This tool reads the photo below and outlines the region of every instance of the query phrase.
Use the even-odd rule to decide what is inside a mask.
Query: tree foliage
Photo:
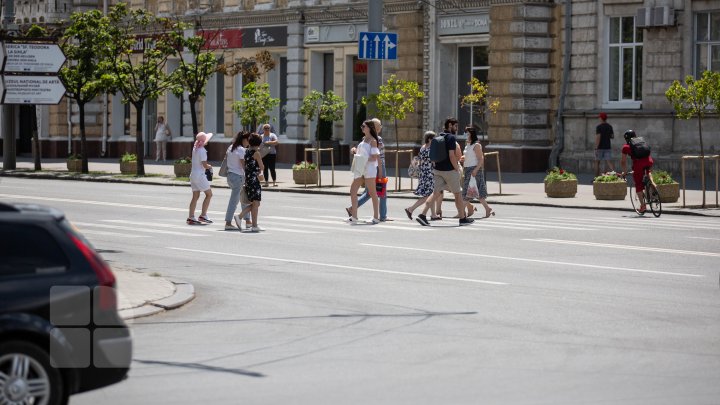
[[[246,126],[249,124],[254,132],[259,122],[268,122],[270,118],[268,112],[280,103],[279,98],[271,98],[269,90],[269,84],[265,83],[259,85],[253,81],[243,87],[242,96],[242,100],[234,101],[232,105],[232,110],[237,114],[240,119],[242,124]]]
[[[65,96],[75,100],[79,108],[79,121],[81,140],[82,173],[88,173],[88,154],[86,148],[85,105],[114,86],[113,76],[108,71],[109,63],[105,49],[113,41],[108,28],[108,19],[98,10],[90,10],[85,12],[76,12],[71,15],[69,24],[60,39],[60,46],[66,57],[67,61],[59,71],[59,77],[66,89]]]
[[[344,110],[348,107],[348,104],[331,90],[324,93],[314,90],[311,93],[305,96],[301,105],[299,112],[310,121],[314,121],[316,118],[320,121],[336,122],[342,119]],[[315,134],[315,140],[319,141],[320,122],[317,124]]]
[[[489,90],[489,86],[478,79],[474,77],[468,83],[471,90],[470,94],[466,95],[461,98],[461,107],[465,107],[469,109],[472,114],[478,117],[479,121],[479,125],[481,132],[486,134],[488,129],[488,113],[495,114],[499,108],[500,104],[500,101],[496,99],[488,99]]]
[[[110,69],[115,78],[115,90],[120,91],[123,97],[122,102],[134,104],[138,117],[142,117],[142,111],[145,100],[154,100],[174,86],[173,77],[165,71],[168,58],[178,54],[178,45],[167,32],[171,30],[173,24],[169,19],[158,17],[143,9],[129,9],[125,3],[119,3],[110,8],[108,15],[110,26],[110,35],[114,38],[106,50],[112,61]],[[137,176],[144,176],[144,145],[141,120],[138,118],[136,136],[136,152],[138,156]],[[139,52],[134,52],[135,47],[139,48]]]
[[[399,150],[398,120],[404,120],[407,114],[415,112],[416,102],[424,97],[424,93],[420,89],[420,85],[416,82],[397,79],[396,75],[391,75],[388,79],[385,84],[379,86],[379,93],[370,95],[362,98],[362,103],[368,106],[368,111],[371,115],[375,115],[382,120],[387,120],[392,119],[394,123],[396,147]]]

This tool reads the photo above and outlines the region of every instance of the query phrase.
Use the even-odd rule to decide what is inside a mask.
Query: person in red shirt
[[[651,156],[647,156],[642,158],[636,158],[631,154],[630,139],[637,136],[633,130],[627,130],[624,135],[626,142],[621,151],[621,168],[624,174],[627,170],[627,156],[631,156],[632,162],[633,178],[637,195],[640,202],[640,212],[644,212],[646,209],[646,203],[643,196],[643,188],[644,190],[643,177],[644,173],[647,172],[650,180],[654,185],[652,178],[651,172],[654,162]]]

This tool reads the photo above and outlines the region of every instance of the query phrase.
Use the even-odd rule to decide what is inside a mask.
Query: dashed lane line
[[[542,242],[556,244],[564,244],[580,246],[598,247],[604,249],[610,248],[614,249],[629,250],[654,252],[674,254],[691,255],[711,257],[720,257],[720,253],[693,251],[674,249],[637,246],[612,244],[578,241],[550,239],[541,238],[539,239],[522,239],[522,240],[534,242]]]

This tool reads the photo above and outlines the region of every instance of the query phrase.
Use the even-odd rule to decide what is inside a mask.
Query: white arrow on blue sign
[[[358,44],[358,58],[361,59],[384,60],[397,60],[397,33],[383,32],[360,32]]]

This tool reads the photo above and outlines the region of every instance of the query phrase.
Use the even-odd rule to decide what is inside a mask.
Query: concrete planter
[[[70,172],[81,172],[82,170],[82,160],[78,159],[70,159],[72,160],[67,160],[67,170]]]
[[[576,196],[577,190],[577,180],[573,179],[574,180],[565,180],[550,182],[552,183],[545,182],[545,191],[548,197],[555,198],[571,198]]]
[[[293,179],[295,184],[317,184],[318,177],[317,170],[312,170],[305,169],[301,170],[293,170]]]
[[[133,161],[129,162],[120,162],[120,170],[122,174],[127,174],[125,175],[131,174],[133,175],[137,173],[137,161]]]
[[[189,177],[192,167],[192,163],[174,163],[174,173],[176,177]]]
[[[678,201],[680,194],[679,183],[673,183],[669,184],[663,184],[657,185],[657,189],[660,196],[661,203],[674,203]]]
[[[626,182],[622,181],[618,182],[593,182],[593,193],[598,200],[624,200],[627,193],[628,187]]]

